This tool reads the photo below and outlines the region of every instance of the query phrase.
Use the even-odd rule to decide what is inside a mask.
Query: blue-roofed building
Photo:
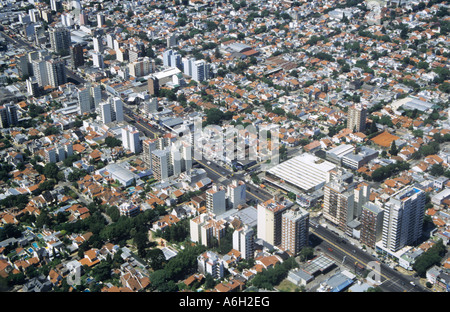
[[[318,292],[340,292],[345,290],[354,283],[355,275],[347,271],[342,271],[332,276],[320,285]]]

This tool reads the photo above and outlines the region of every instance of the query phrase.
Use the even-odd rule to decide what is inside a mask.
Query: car
[[[328,248],[328,249],[331,253],[333,250],[332,248]]]
[[[412,281],[411,280],[410,284],[415,287],[417,285]]]

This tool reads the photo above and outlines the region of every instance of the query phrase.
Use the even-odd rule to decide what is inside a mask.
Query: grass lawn
[[[284,279],[279,285],[275,287],[278,291],[283,292],[295,292],[300,291],[300,287],[297,286],[291,282],[286,279]]]

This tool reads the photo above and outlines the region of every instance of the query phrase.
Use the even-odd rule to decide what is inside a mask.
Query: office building
[[[257,238],[261,239],[267,243],[273,246],[279,246],[282,241],[282,215],[286,210],[292,206],[291,202],[284,200],[270,199],[262,203],[258,203],[257,208]]]
[[[288,251],[294,255],[297,255],[301,250],[303,248],[308,246],[309,226],[309,213],[305,210],[299,207],[295,207],[288,210],[282,214],[282,229],[281,248],[286,251]]]
[[[396,252],[406,246],[416,243],[422,235],[422,230],[425,208],[426,193],[420,188],[416,186],[408,186],[392,195],[390,199],[384,206],[383,232],[382,237],[382,247],[389,252]]]
[[[245,182],[236,180],[233,180],[227,187],[227,193],[228,201],[230,209],[236,209],[240,206],[244,205],[246,202],[246,187]]]
[[[49,35],[50,43],[52,51],[62,56],[69,55],[70,51],[71,41],[71,36],[70,31],[68,28],[64,27],[55,27],[49,29]]]
[[[76,45],[70,47],[71,64],[71,68],[74,70],[75,70],[79,67],[83,66],[84,65],[83,46],[80,44],[74,44]]]
[[[366,202],[363,206],[361,217],[361,223],[360,240],[361,244],[365,245],[371,248],[375,248],[376,242],[380,241],[382,237],[383,220],[384,214],[384,210],[377,204],[370,202]]]
[[[236,229],[233,233],[233,249],[239,251],[242,259],[250,259],[254,257],[255,246],[254,239],[254,235],[255,235],[254,231],[250,226],[244,225],[243,227]]]
[[[12,104],[5,104],[2,106],[0,106],[0,128],[8,128],[17,124],[18,122],[18,118],[16,105],[11,103]]]
[[[213,184],[211,188],[206,191],[206,209],[210,212],[216,215],[220,215],[226,212],[226,192],[224,187],[216,184]]]
[[[349,107],[348,112],[347,128],[351,130],[355,130],[355,132],[365,132],[366,122],[367,110],[364,106],[359,104],[355,104],[355,105]]]
[[[123,146],[124,148],[129,150],[133,153],[137,154],[141,152],[142,149],[140,140],[139,131],[134,127],[130,125],[125,126],[127,127],[122,128],[122,140]]]

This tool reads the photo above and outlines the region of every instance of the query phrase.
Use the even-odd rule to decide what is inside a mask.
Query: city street
[[[349,240],[340,237],[329,230],[320,226],[316,228],[311,227],[310,232],[311,240],[316,251],[322,252],[334,258],[339,265],[344,265],[353,273],[358,270],[358,266],[366,268],[371,272],[373,267],[379,265],[379,271],[373,270],[380,279],[381,283],[380,287],[383,291],[390,292],[425,292],[429,290],[420,286],[418,278],[402,274],[396,270],[389,267],[370,254],[362,250],[357,246],[352,244]],[[409,284],[412,280],[416,286]]]

